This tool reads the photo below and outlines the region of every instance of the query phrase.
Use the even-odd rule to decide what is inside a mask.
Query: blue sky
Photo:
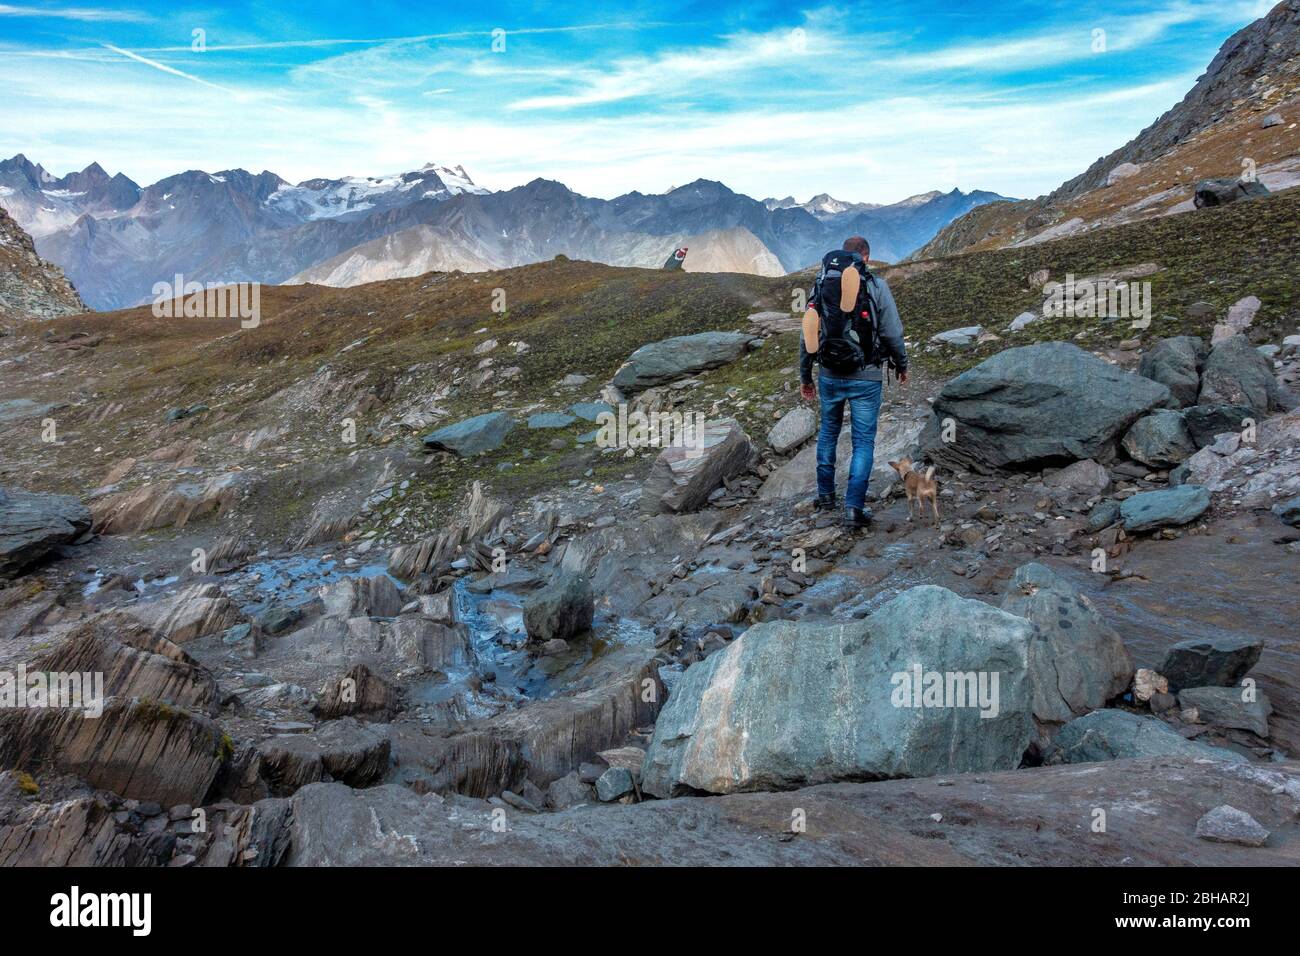
[[[1115,2],[872,3],[802,7],[760,2],[497,3],[493,2],[228,4],[219,8],[146,2],[113,5],[0,1],[0,156],[22,152],[58,175],[94,161],[145,184],[182,169],[267,168],[294,182],[316,176],[375,175],[417,168],[427,162],[462,164],[481,185],[505,189],[544,175],[589,195],[609,197],[634,189],[655,193],[703,176],[757,197],[829,193],[846,200],[888,202],[934,188],[982,188],[1024,197],[1048,191],[1136,134],[1184,95],[1229,34],[1267,12],[1271,4],[1257,0],[1126,0]]]

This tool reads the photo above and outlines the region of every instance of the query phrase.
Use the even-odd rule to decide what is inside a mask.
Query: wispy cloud
[[[146,22],[150,19],[147,15],[138,12],[93,8],[71,8],[15,6],[8,4],[0,4],[0,17],[15,17],[44,18],[90,22]]]
[[[185,72],[152,59],[147,58],[136,53],[110,44],[104,43],[104,48],[122,56],[155,69],[219,91],[236,95],[236,91]]]

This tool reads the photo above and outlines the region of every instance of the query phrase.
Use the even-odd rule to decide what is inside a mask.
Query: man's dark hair
[[[863,236],[852,236],[845,240],[842,248],[846,251],[857,253],[865,260],[869,259],[870,247],[868,242]]]

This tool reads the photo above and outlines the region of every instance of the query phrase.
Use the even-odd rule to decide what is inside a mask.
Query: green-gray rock
[[[751,348],[755,336],[743,333],[705,332],[672,338],[644,345],[632,353],[628,360],[614,375],[613,384],[627,395],[733,362]]]
[[[1188,740],[1158,718],[1139,715],[1120,710],[1109,709],[1096,711],[1067,723],[1056,736],[1053,747],[1045,761],[1049,763],[1082,763],[1155,756],[1182,756],[1243,761],[1242,757],[1234,752]]]
[[[1209,508],[1210,496],[1205,487],[1184,484],[1170,489],[1139,493],[1125,500],[1121,506],[1121,516],[1125,530],[1129,532],[1145,531],[1165,527],[1185,525],[1195,520]]]
[[[642,769],[642,790],[660,798],[693,791],[716,792],[790,789],[833,780],[886,778],[1016,768],[1032,737],[1028,648],[1037,631],[1033,624],[979,601],[964,599],[946,589],[927,585],[907,590],[862,621],[830,626],[783,621],[755,625],[734,642],[687,669],[660,715]]]
[[[1166,409],[1160,409],[1140,419],[1132,425],[1122,440],[1123,449],[1135,460],[1154,468],[1168,468],[1176,465],[1198,451],[1181,413]]]
[[[1117,368],[1070,343],[1051,342],[1004,350],[946,383],[933,404],[934,413],[920,440],[924,452],[940,464],[986,472],[1004,468],[1024,468],[1084,459],[1107,460],[1120,437],[1132,423],[1151,410],[1174,402],[1167,386]],[[952,441],[945,441],[945,419],[956,422]]]
[[[1033,687],[1033,716],[1048,736],[1057,726],[1105,705],[1128,689],[1134,674],[1133,663],[1118,632],[1108,624],[1085,597],[1058,575],[1039,563],[1030,563],[1016,569],[1000,607],[1005,611],[1033,622],[1039,629],[1030,651],[1030,674]]]
[[[490,412],[436,430],[423,437],[423,443],[431,449],[451,452],[461,457],[465,457],[493,450],[499,447],[517,424],[506,412]]]
[[[1162,384],[1169,388],[1177,403],[1184,406],[1195,404],[1198,395],[1200,378],[1199,369],[1206,353],[1203,340],[1194,336],[1179,336],[1159,341],[1142,356],[1138,370],[1139,374]]]
[[[1266,695],[1257,688],[1248,689],[1241,687],[1198,686],[1186,688],[1179,692],[1178,699],[1181,708],[1196,708],[1200,722],[1223,728],[1247,730],[1262,738],[1269,737],[1268,719],[1272,712],[1271,704]]]

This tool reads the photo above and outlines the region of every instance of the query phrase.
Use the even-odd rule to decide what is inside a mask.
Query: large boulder
[[[934,414],[920,440],[925,452],[938,463],[985,472],[1003,468],[1023,468],[1089,458],[1104,461],[1113,456],[1118,437],[1141,415],[1173,402],[1168,388],[1147,378],[1125,372],[1066,342],[1048,342],[1002,351],[948,382],[934,401]],[[955,420],[953,440],[945,443],[945,419]]]
[[[1209,492],[1202,486],[1184,484],[1173,488],[1139,493],[1124,500],[1120,511],[1124,529],[1129,532],[1147,531],[1160,528],[1185,525],[1195,520],[1208,509],[1210,502]]]
[[[1263,645],[1261,640],[1230,634],[1221,634],[1210,638],[1195,638],[1176,643],[1167,651],[1159,672],[1168,679],[1171,690],[1175,691],[1198,686],[1235,686],[1255,664],[1262,653]]]
[[[569,638],[590,630],[594,617],[594,599],[591,585],[585,575],[571,571],[561,571],[552,581],[526,599],[523,606],[523,616],[525,629],[530,639],[537,642]]]
[[[1231,751],[1212,747],[1184,738],[1169,725],[1157,718],[1115,709],[1095,711],[1070,722],[1061,729],[1047,758],[1047,763],[1082,763],[1134,758],[1165,756],[1181,756],[1240,761],[1245,759]]]
[[[1015,768],[1031,740],[1032,687],[1029,678],[1029,648],[1037,633],[1032,623],[939,587],[922,585],[899,595],[865,620],[829,626],[783,621],[760,624],[684,673],[660,715],[642,768],[642,790],[660,798],[696,791],[714,793],[795,788],[838,779],[867,779]]]
[[[374,617],[391,617],[397,615],[404,603],[397,586],[391,577],[381,574],[367,576],[345,577],[318,588],[318,593],[326,615],[343,618],[359,616]]]
[[[1124,436],[1122,443],[1124,450],[1135,460],[1154,468],[1167,468],[1178,464],[1196,452],[1197,448],[1180,412],[1166,409],[1160,409],[1136,421]]]
[[[1269,195],[1270,190],[1258,180],[1247,180],[1224,178],[1201,180],[1196,184],[1193,201],[1195,208],[1223,206],[1243,199]]]
[[[753,452],[752,444],[740,424],[734,419],[707,422],[701,430],[696,442],[668,446],[660,453],[643,485],[640,506],[645,513],[682,513],[696,510],[706,503],[710,494],[726,480],[744,472]]]
[[[75,498],[70,496],[33,493],[15,489],[0,489],[0,579],[13,577],[38,562],[60,545],[71,543],[90,530],[92,522],[91,512]]]
[[[1046,736],[1062,724],[1105,705],[1125,691],[1133,680],[1134,666],[1118,632],[1105,621],[1088,599],[1054,572],[1035,562],[1016,569],[1000,607],[1037,625],[1039,633],[1030,648],[1030,674],[1033,687],[1033,714],[1040,729]]]
[[[460,457],[469,457],[499,448],[518,423],[507,413],[498,411],[479,415],[436,430],[424,436],[422,440],[425,446],[433,450],[450,452]]]
[[[400,691],[395,685],[375,673],[363,663],[358,663],[337,679],[327,682],[312,710],[317,717],[324,720],[331,720],[342,717],[351,716],[380,720],[387,720],[394,716],[400,705]]]
[[[671,338],[643,346],[632,353],[628,360],[615,374],[612,384],[625,394],[632,394],[735,361],[750,349],[755,340],[753,334],[722,332],[706,332]]]
[[[1167,386],[1177,403],[1182,406],[1196,404],[1200,380],[1199,369],[1207,352],[1203,340],[1195,336],[1179,336],[1161,340],[1142,355],[1138,370],[1139,374]]]
[[[1276,405],[1277,387],[1271,364],[1249,341],[1244,335],[1234,335],[1215,345],[1206,361],[1202,375],[1198,403],[1202,405],[1240,405],[1250,408],[1259,418]]]

